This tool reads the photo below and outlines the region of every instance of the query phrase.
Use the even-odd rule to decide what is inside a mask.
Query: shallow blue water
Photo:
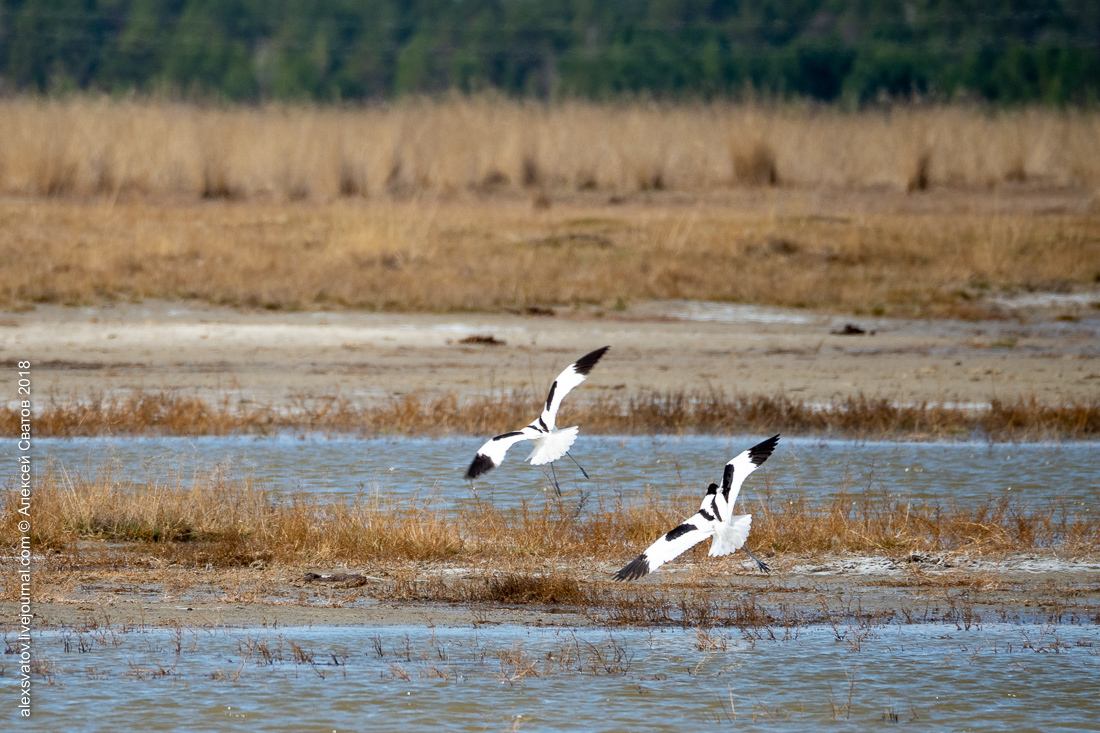
[[[371,627],[344,627],[154,630],[91,634],[74,631],[41,633],[35,646],[51,677],[35,677],[34,717],[27,730],[354,730],[497,730],[676,731],[706,729],[865,730],[895,721],[916,729],[995,731],[1096,729],[1098,707],[1095,681],[1100,670],[1100,636],[1096,626],[980,625],[965,631],[953,625],[901,625],[846,630],[841,638],[827,627],[752,632],[716,631],[705,637],[693,630]],[[0,695],[14,700],[13,675],[0,677]]]
[[[478,481],[474,489],[461,477],[482,438],[377,438],[275,437],[131,438],[38,439],[35,444],[40,470],[47,459],[63,469],[88,475],[108,464],[116,466],[118,475],[150,482],[177,476],[183,479],[216,468],[255,478],[275,492],[298,490],[344,495],[375,491],[392,496],[418,491],[464,502],[476,495],[503,505],[538,499],[552,489],[545,469],[527,464],[524,444],[514,447],[502,465]],[[783,438],[764,469],[751,477],[742,496],[750,498],[769,487],[775,493],[802,492],[811,497],[829,498],[842,489],[850,491],[866,488],[916,500],[977,501],[1003,496],[1038,503],[1057,496],[1075,503],[1100,503],[1100,443],[1026,443],[1018,444],[885,442]],[[700,494],[710,481],[719,481],[724,462],[766,436],[672,436],[614,437],[581,435],[572,452],[593,478],[587,481],[567,458],[556,463],[559,482],[566,493],[589,492],[595,497],[628,499],[650,491],[659,495]]]

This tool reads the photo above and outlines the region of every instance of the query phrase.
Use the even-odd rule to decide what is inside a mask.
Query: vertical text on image
[[[19,711],[20,717],[29,718],[31,714],[31,624],[33,616],[31,606],[31,527],[30,523],[32,462],[31,455],[32,418],[31,399],[31,365],[29,361],[17,361],[17,387],[20,421],[17,445],[17,459],[19,474],[17,482],[19,494],[17,510],[21,517],[18,524],[21,539],[15,554],[18,559],[20,601],[18,647],[20,678],[20,690]]]

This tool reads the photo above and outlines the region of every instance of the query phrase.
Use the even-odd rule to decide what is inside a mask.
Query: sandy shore
[[[0,371],[0,394],[15,399],[15,361],[31,360],[35,395],[40,401],[50,394],[77,398],[135,390],[183,389],[207,397],[231,392],[238,398],[284,405],[297,395],[342,395],[365,404],[403,393],[470,393],[530,387],[541,394],[557,371],[586,351],[609,343],[614,347],[585,386],[585,391],[717,389],[730,393],[791,394],[814,403],[860,393],[912,402],[929,400],[975,403],[1034,396],[1045,403],[1094,398],[1100,385],[1100,317],[1067,322],[1050,320],[1041,300],[1016,303],[1016,319],[979,322],[849,318],[804,311],[668,301],[635,304],[622,311],[563,310],[552,316],[459,314],[275,313],[241,311],[189,303],[150,302],[89,308],[46,306],[0,318],[0,360],[11,368]],[[466,345],[460,340],[482,333],[505,343],[498,346]],[[865,335],[836,335],[849,322],[867,331]]]

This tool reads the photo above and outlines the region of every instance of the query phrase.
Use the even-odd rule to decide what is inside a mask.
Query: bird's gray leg
[[[554,467],[553,462],[549,464],[552,471],[553,478],[552,482],[555,489],[558,497],[561,497],[561,491],[556,476],[556,471]]]
[[[760,570],[767,574],[770,572],[770,568],[764,563],[760,560],[746,547],[742,547],[743,550],[757,563]]]
[[[586,479],[591,479],[587,473],[583,467],[579,464],[571,454],[567,450],[566,454],[579,468]]]

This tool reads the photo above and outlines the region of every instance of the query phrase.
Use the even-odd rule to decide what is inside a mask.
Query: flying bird
[[[780,437],[776,435],[741,453],[725,465],[721,487],[713,483],[709,485],[698,512],[651,544],[644,552],[614,575],[615,580],[626,581],[640,578],[672,560],[707,538],[712,538],[709,556],[723,556],[743,549],[757,564],[761,571],[768,573],[770,569],[744,546],[751,528],[752,514],[733,516],[732,509],[742,485],[747,477],[768,459],[774,450]]]
[[[471,481],[501,464],[509,448],[518,442],[528,440],[532,442],[534,447],[528,459],[532,465],[550,465],[554,477],[553,484],[560,497],[561,493],[552,462],[568,454],[587,479],[589,475],[568,452],[577,436],[578,430],[576,426],[558,430],[555,425],[556,416],[563,399],[572,389],[584,381],[592,369],[610,346],[606,346],[586,354],[561,372],[550,387],[543,411],[536,420],[520,430],[506,433],[492,438],[479,449],[463,477]]]

